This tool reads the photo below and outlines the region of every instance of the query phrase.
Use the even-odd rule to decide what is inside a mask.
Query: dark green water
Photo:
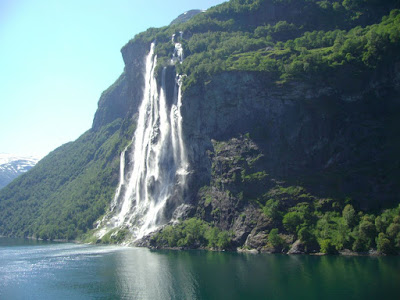
[[[221,253],[198,251],[152,251],[141,248],[129,248],[109,246],[93,246],[62,243],[50,243],[5,239],[0,239],[0,299],[297,299],[399,299],[400,291],[400,257],[346,257],[332,256],[328,257],[275,255],[251,255],[232,253]]]

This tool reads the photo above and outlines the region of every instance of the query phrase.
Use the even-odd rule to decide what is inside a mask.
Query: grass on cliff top
[[[385,61],[398,57],[400,36],[400,17],[398,1],[387,1],[383,4],[372,0],[360,1],[353,0],[339,1],[270,1],[266,0],[252,1],[232,0],[196,16],[186,23],[160,28],[153,28],[136,36],[134,41],[157,42],[156,52],[161,63],[168,62],[174,51],[174,46],[171,42],[172,34],[184,31],[183,39],[179,40],[182,44],[185,55],[184,63],[176,66],[178,73],[188,75],[185,81],[184,88],[196,83],[206,83],[213,74],[226,71],[246,71],[269,72],[280,84],[290,80],[309,80],[316,77],[321,78],[321,74],[331,78],[338,72],[349,72],[349,67],[354,75],[372,70]],[[292,16],[283,13],[289,9],[303,11]],[[275,6],[276,15],[274,19],[267,13]]]

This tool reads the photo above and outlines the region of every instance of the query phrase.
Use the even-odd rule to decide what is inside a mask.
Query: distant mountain
[[[183,13],[183,14],[180,15],[169,24],[171,25],[175,25],[187,22],[188,21],[193,17],[198,14],[202,12],[204,12],[204,10],[194,9]]]
[[[21,174],[26,172],[33,167],[37,163],[39,159],[32,157],[24,157],[7,154],[0,154],[0,189],[4,187],[13,180]]]

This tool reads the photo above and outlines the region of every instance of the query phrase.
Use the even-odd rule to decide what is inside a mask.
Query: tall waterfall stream
[[[161,87],[158,91],[155,70],[157,63],[157,57],[154,53],[155,44],[152,42],[150,51],[146,58],[145,71],[145,83],[142,103],[139,107],[137,125],[131,144],[120,155],[120,180],[111,207],[110,216],[103,221],[97,234],[100,238],[109,231],[116,228],[129,228],[135,241],[171,221],[171,213],[166,207],[169,201],[174,203],[173,208],[183,203],[183,197],[188,169],[188,163],[184,141],[182,135],[182,117],[180,112],[181,104],[181,76],[175,77],[175,86],[172,104],[168,105],[166,95],[166,68],[162,70]],[[183,57],[181,44],[176,43],[174,56],[171,62],[182,61]],[[129,163],[126,167],[125,155],[129,155]],[[130,148],[132,153],[126,153]]]

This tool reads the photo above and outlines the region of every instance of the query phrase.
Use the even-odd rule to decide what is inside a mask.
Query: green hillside
[[[121,120],[117,120],[97,132],[89,131],[83,134],[78,140],[64,145],[55,150],[38,163],[36,167],[13,182],[1,191],[0,214],[0,233],[12,236],[29,237],[36,237],[44,239],[73,239],[90,229],[98,217],[104,214],[113,196],[118,181],[119,163],[119,154],[126,145],[128,140],[121,133]],[[132,133],[131,129],[126,133]]]

